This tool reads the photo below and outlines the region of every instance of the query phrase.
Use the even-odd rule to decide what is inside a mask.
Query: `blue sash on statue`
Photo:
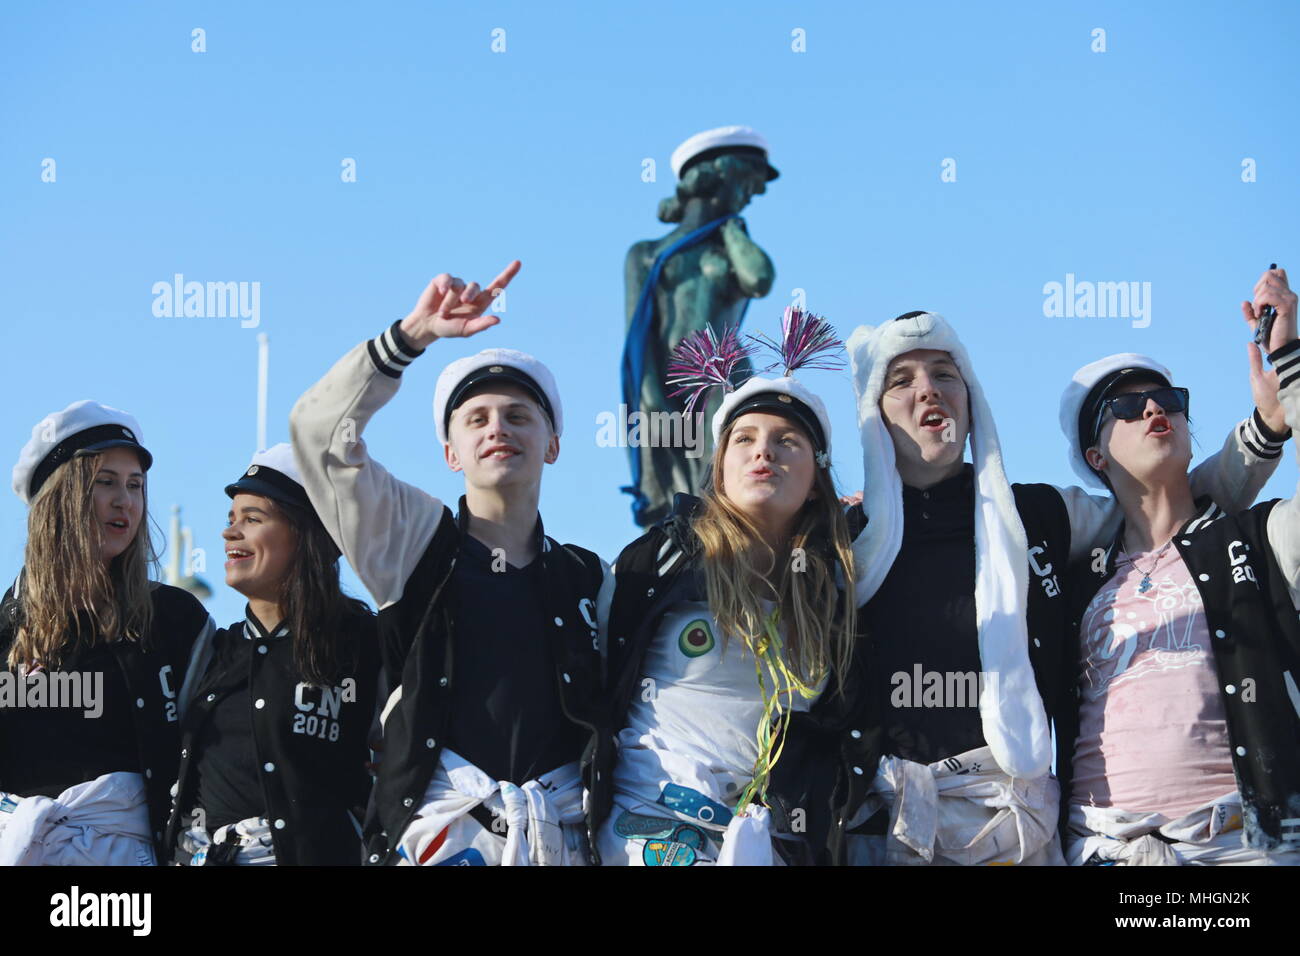
[[[659,253],[645,280],[626,336],[622,359],[622,394],[629,421],[633,413],[640,410],[641,383],[643,378],[646,346],[654,319],[654,291],[667,260],[678,251],[696,244],[712,235],[728,220],[741,218],[733,213],[706,224],[687,234]],[[641,492],[641,460],[638,448],[628,447],[633,482],[619,490],[634,496],[632,507],[634,518],[640,526],[642,516],[650,503]],[[748,306],[747,298],[741,313],[741,321]]]

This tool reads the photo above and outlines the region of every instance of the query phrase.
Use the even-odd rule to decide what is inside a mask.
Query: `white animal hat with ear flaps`
[[[897,470],[894,446],[880,410],[885,375],[892,358],[915,349],[948,351],[965,381],[969,397],[972,453],[975,475],[976,618],[982,671],[987,679],[981,681],[980,710],[985,739],[1001,769],[1013,778],[1034,778],[1049,771],[1052,746],[1047,719],[1029,659],[1026,614],[1028,599],[1028,544],[1005,471],[993,418],[966,350],[942,316],[931,313],[912,313],[876,327],[860,326],[848,339],[864,456],[864,511],[869,522],[854,543],[858,606],[865,604],[881,586],[900,550],[903,533],[902,482]]]

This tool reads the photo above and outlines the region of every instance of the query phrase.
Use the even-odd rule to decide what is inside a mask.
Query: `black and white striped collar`
[[[251,640],[261,640],[276,639],[287,637],[289,633],[288,622],[281,622],[273,633],[269,633],[267,629],[251,610],[251,606],[246,606],[246,615],[242,633],[245,638]]]
[[[1196,505],[1198,509],[1197,515],[1186,524],[1179,532],[1179,536],[1184,536],[1194,534],[1202,530],[1214,521],[1226,514],[1216,503],[1204,497],[1197,500]]]

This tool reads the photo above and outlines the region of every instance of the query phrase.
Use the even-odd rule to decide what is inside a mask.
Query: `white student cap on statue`
[[[551,422],[557,436],[562,435],[563,416],[559,393],[553,375],[545,365],[529,354],[512,349],[492,348],[452,362],[441,372],[435,388],[433,411],[439,440],[445,444],[449,441],[448,432],[451,415],[474,389],[486,382],[498,381],[519,386],[535,400]]]
[[[133,448],[139,456],[144,471],[148,471],[152,463],[152,456],[142,445],[142,432],[136,419],[128,413],[90,400],[81,400],[43,418],[32,430],[32,436],[24,446],[12,473],[12,488],[21,500],[28,504],[57,467],[75,457],[97,453],[115,447]]]
[[[767,160],[769,149],[766,139],[751,127],[734,125],[712,129],[695,134],[687,139],[672,152],[670,163],[675,175],[680,179],[684,171],[691,162],[710,158],[723,152],[751,152],[762,157],[767,164],[767,180],[772,181],[780,174]]]

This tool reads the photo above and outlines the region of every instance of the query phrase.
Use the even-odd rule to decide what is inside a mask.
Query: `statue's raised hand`
[[[484,289],[475,282],[467,284],[461,279],[446,273],[436,276],[423,291],[411,313],[402,322],[400,328],[403,335],[413,347],[423,349],[438,338],[469,337],[500,322],[500,317],[485,313],[494,300],[520,270],[521,262],[515,259]]]

